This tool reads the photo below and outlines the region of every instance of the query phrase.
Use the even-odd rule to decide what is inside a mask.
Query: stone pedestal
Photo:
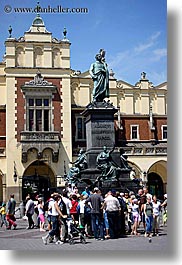
[[[103,150],[103,146],[105,146],[109,149],[112,149],[115,144],[114,118],[114,114],[118,111],[113,105],[113,104],[108,101],[109,102],[102,102],[90,103],[86,108],[82,114],[83,115],[85,116],[86,120],[86,130],[87,156],[88,168],[95,168],[96,166],[96,158],[99,153]],[[120,163],[120,156],[119,152],[113,152],[112,156],[117,163]]]
[[[101,191],[105,193],[109,190],[113,189],[121,191],[137,190],[135,183],[132,182],[130,178],[130,173],[131,169],[127,164],[127,162],[121,159],[120,150],[114,150],[111,154],[113,160],[117,166],[118,174],[117,178],[106,178],[101,176],[102,172],[97,168],[96,161],[98,155],[102,151],[104,146],[111,150],[115,145],[114,115],[118,110],[113,105],[110,101],[105,102],[100,102],[90,103],[82,113],[86,120],[86,133],[87,149],[86,151],[88,168],[81,171],[80,174],[78,185],[77,185],[80,190],[84,190],[85,186],[89,186],[92,189],[95,185],[103,190]]]

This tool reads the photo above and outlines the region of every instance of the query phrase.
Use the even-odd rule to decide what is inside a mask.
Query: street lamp
[[[16,171],[15,171],[13,176],[15,184],[17,181],[17,175]]]
[[[59,175],[58,176],[57,174],[56,179],[60,179],[59,182],[60,185],[62,182],[63,177]]]
[[[146,186],[147,180],[147,172],[145,170],[143,173],[143,182],[144,186]]]
[[[17,182],[17,178],[18,178],[16,171],[16,167],[15,162],[14,160],[14,173],[13,177],[15,184]]]
[[[64,180],[66,180],[67,176],[66,167],[66,163],[64,159]]]

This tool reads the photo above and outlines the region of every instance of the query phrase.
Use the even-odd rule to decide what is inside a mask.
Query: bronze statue
[[[87,168],[87,164],[86,151],[85,153],[83,149],[80,149],[78,156],[78,157],[74,162],[70,162],[70,163],[75,165],[75,167],[77,167],[81,170],[83,170]]]
[[[101,102],[105,99],[103,98],[109,98],[109,73],[106,62],[105,61],[105,51],[102,49],[100,49],[100,52],[95,56],[96,60],[96,62],[92,64],[91,65],[90,70],[89,72],[94,82],[93,95],[93,102]]]
[[[106,146],[104,146],[103,149],[103,151],[98,155],[96,160],[97,164],[97,168],[101,170],[101,176],[105,179],[116,178],[117,176],[117,169],[119,169],[119,168],[113,160],[111,156],[111,154],[114,150],[114,146],[112,150],[108,151]]]
[[[67,180],[71,182],[75,182],[77,181],[79,177],[80,171],[86,169],[87,167],[87,163],[86,154],[83,149],[80,149],[78,156],[78,157],[74,162],[70,162],[70,164],[74,164],[74,166],[70,168],[70,169],[67,176]]]

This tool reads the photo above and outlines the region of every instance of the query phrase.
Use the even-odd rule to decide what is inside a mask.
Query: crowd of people
[[[167,194],[164,195],[164,200],[162,201],[158,200],[156,195],[151,195],[148,191],[147,187],[138,190],[138,193],[130,192],[121,193],[112,189],[105,194],[102,194],[101,190],[96,186],[91,192],[87,186],[83,192],[79,193],[78,188],[68,185],[60,194],[54,192],[46,202],[38,195],[33,199],[30,194],[26,195],[25,214],[23,218],[27,220],[28,224],[27,229],[39,228],[41,232],[48,232],[45,236],[42,237],[43,243],[54,242],[57,244],[62,244],[68,241],[68,217],[72,220],[86,237],[91,237],[97,240],[115,239],[129,235],[137,236],[142,233],[145,237],[149,237],[149,241],[152,236],[159,236],[159,227],[160,221],[164,226],[167,222]],[[0,210],[1,218],[1,227],[5,225],[6,229],[17,228],[15,213],[16,202],[13,193],[7,203],[3,203]]]

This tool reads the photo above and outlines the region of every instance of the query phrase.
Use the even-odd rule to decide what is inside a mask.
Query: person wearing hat
[[[8,225],[6,218],[6,203],[3,202],[2,205],[1,209],[0,207],[1,221],[1,228],[3,225],[3,223],[6,227],[7,229]]]

